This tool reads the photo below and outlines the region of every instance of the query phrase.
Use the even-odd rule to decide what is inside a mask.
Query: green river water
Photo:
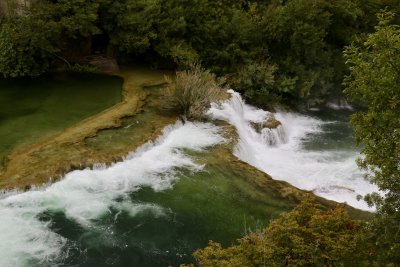
[[[205,125],[188,123],[173,130],[172,134],[182,132],[179,136],[163,141],[108,168],[104,166],[69,173],[60,181],[47,187],[18,194],[12,193],[0,198],[0,234],[4,241],[0,243],[0,265],[11,266],[78,266],[82,267],[119,266],[153,267],[170,266],[193,262],[192,254],[194,250],[204,247],[210,240],[220,242],[225,246],[233,243],[244,234],[261,229],[282,212],[290,210],[299,200],[290,192],[293,188],[282,183],[274,181],[265,174],[242,162],[232,155],[232,143],[220,143],[198,150],[191,146],[191,142],[197,142],[196,138],[192,139],[182,129],[188,128],[205,140],[210,137],[202,136]],[[74,76],[52,76],[30,82],[25,81],[1,82],[0,103],[0,131],[2,156],[19,145],[28,144],[58,131],[117,102],[120,98],[121,79],[115,77],[95,76],[90,77]],[[115,153],[146,136],[165,112],[157,107],[161,87],[146,88],[150,96],[143,111],[134,117],[124,118],[122,127],[100,131],[97,136],[85,139],[85,145],[97,149]],[[214,122],[219,128],[219,134],[228,140],[236,140],[231,128],[226,123]],[[319,141],[318,150],[322,148],[329,138],[346,139],[347,133],[344,137],[328,136]],[[187,161],[191,161],[204,168],[193,170]],[[309,149],[317,149],[309,142]]]
[[[113,105],[121,100],[121,93],[122,79],[118,77],[99,75],[59,74],[56,74],[34,79],[8,80],[0,80],[0,160],[14,149],[42,140],[68,127]]]

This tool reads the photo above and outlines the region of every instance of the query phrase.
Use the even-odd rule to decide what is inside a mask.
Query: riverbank
[[[28,188],[32,185],[41,185],[58,179],[68,171],[90,167],[99,162],[107,164],[120,160],[129,152],[150,139],[155,138],[165,126],[176,120],[176,117],[167,116],[160,120],[152,127],[152,131],[147,132],[143,138],[115,153],[111,153],[98,147],[94,147],[87,143],[88,138],[96,136],[99,131],[108,129],[121,127],[123,118],[131,117],[141,112],[149,93],[144,90],[142,86],[151,85],[155,85],[164,83],[164,75],[169,73],[159,71],[136,69],[124,69],[115,74],[124,79],[122,91],[123,98],[121,102],[93,116],[88,118],[73,126],[66,129],[62,132],[42,141],[13,152],[7,156],[4,168],[0,174],[0,188],[4,189],[23,188]]]

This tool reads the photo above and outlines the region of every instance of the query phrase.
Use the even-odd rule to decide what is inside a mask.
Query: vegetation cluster
[[[332,210],[322,211],[310,198],[301,203],[291,211],[283,214],[266,228],[259,232],[252,233],[238,240],[238,244],[225,249],[218,243],[211,242],[206,248],[198,250],[193,254],[200,266],[209,267],[244,267],[269,266],[273,267],[288,266],[371,266],[369,260],[368,245],[364,243],[364,231],[361,223],[350,218],[344,211],[343,206],[339,206]],[[181,267],[190,267],[195,265],[181,265]]]
[[[64,65],[84,64],[86,56],[101,53],[114,57],[121,63],[145,63],[161,68],[180,68],[196,60],[216,75],[226,77],[230,85],[243,93],[247,99],[258,105],[269,106],[278,100],[304,107],[318,105],[331,96],[341,93],[341,83],[346,70],[342,54],[344,46],[349,45],[354,37],[372,31],[376,21],[375,13],[386,6],[394,10],[400,10],[397,0],[244,0],[237,1],[227,0],[214,1],[206,0],[88,0],[32,0],[28,1],[12,0],[2,0],[0,15],[0,74],[5,77],[35,76]]]
[[[216,78],[214,74],[207,70],[205,70],[198,64],[190,65],[187,70],[177,72],[174,78],[166,77],[168,83],[167,96],[168,101],[166,103],[165,108],[170,109],[182,115],[184,120],[202,120],[205,116],[205,112],[209,107],[211,102],[218,100],[223,92],[223,80]]]
[[[351,100],[363,103],[368,109],[353,115],[352,122],[357,142],[363,146],[362,152],[364,156],[358,163],[367,173],[366,177],[380,189],[381,193],[370,194],[365,198],[370,205],[376,205],[377,213],[375,219],[370,226],[372,234],[371,238],[381,250],[378,256],[379,263],[383,266],[392,264],[399,267],[400,260],[400,131],[400,24],[392,24],[396,14],[392,12],[383,12],[378,14],[379,20],[374,32],[370,34],[362,41],[358,43],[354,43],[346,48],[344,55],[351,73],[345,79],[346,93]]]

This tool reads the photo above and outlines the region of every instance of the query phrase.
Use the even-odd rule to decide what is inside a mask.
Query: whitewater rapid
[[[5,192],[0,201],[0,267],[41,266],[55,266],[68,256],[69,251],[73,246],[70,241],[53,231],[51,227],[51,221],[41,220],[42,215],[46,213],[61,213],[85,229],[92,231],[98,227],[96,221],[112,209],[122,210],[133,216],[145,209],[150,209],[159,215],[163,208],[152,204],[132,203],[129,193],[134,192],[143,187],[149,187],[156,191],[161,191],[171,187],[173,182],[177,177],[176,173],[182,168],[188,169],[194,172],[200,170],[204,167],[196,163],[188,156],[182,152],[183,148],[198,151],[225,141],[220,135],[218,127],[208,123],[188,123],[177,123],[165,129],[163,135],[154,142],[149,142],[135,152],[128,155],[124,161],[116,163],[109,167],[99,166],[93,169],[80,170],[69,173],[60,181],[41,189],[32,190],[25,192]]]
[[[316,195],[339,202],[345,202],[354,207],[365,210],[372,210],[365,202],[357,199],[357,195],[365,195],[372,192],[376,192],[377,188],[363,178],[363,174],[357,166],[355,160],[361,155],[355,150],[343,150],[313,151],[304,149],[303,142],[311,135],[321,132],[324,124],[331,123],[307,116],[293,113],[278,112],[273,114],[246,104],[237,92],[230,90],[231,98],[221,103],[213,103],[208,113],[215,119],[224,120],[235,126],[239,136],[238,143],[235,148],[234,153],[238,158],[267,173],[277,180],[287,181],[298,188],[314,192]],[[275,117],[282,124],[275,129],[264,128],[260,132],[255,129],[254,124],[261,124],[270,117]]]

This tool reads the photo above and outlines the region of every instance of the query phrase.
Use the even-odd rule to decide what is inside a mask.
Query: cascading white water
[[[261,137],[264,143],[269,145],[270,146],[275,146],[283,144],[287,142],[287,138],[286,133],[283,126],[281,125],[280,125],[275,128],[272,129],[268,128],[263,128],[261,131]]]
[[[242,160],[271,175],[274,179],[286,181],[299,188],[312,191],[317,195],[340,202],[345,202],[354,207],[366,210],[371,210],[364,201],[356,200],[357,195],[363,195],[378,190],[375,186],[364,180],[363,175],[356,165],[355,161],[359,154],[356,150],[311,151],[304,149],[302,143],[308,136],[322,131],[321,126],[327,122],[299,114],[279,112],[272,114],[245,104],[240,95],[230,89],[231,99],[218,104],[214,103],[208,113],[214,118],[224,120],[235,126],[239,135],[239,140],[234,152],[237,157]],[[272,115],[283,124],[274,129],[264,129],[259,133],[251,125],[255,123],[261,123]]]
[[[353,107],[348,103],[346,99],[342,98],[334,102],[332,101],[327,103],[326,106],[332,109],[337,110],[353,110]]]
[[[56,266],[55,261],[60,261],[67,252],[64,248],[69,241],[51,230],[50,223],[43,221],[38,218],[43,212],[62,212],[67,218],[76,222],[85,229],[91,229],[96,227],[95,220],[114,208],[125,211],[132,216],[144,209],[153,209],[155,214],[162,215],[162,208],[152,204],[138,204],[132,203],[128,195],[144,186],[150,187],[157,192],[171,187],[176,175],[177,168],[185,168],[195,171],[201,170],[203,166],[197,164],[188,156],[183,153],[182,149],[198,150],[223,142],[223,138],[218,133],[219,128],[211,124],[187,122],[183,125],[178,123],[165,129],[163,135],[155,142],[150,142],[127,157],[124,161],[114,164],[110,167],[99,166],[92,170],[88,169],[69,173],[62,180],[42,189],[32,190],[22,193],[17,192],[4,194],[0,201],[0,267],[29,266]]]

